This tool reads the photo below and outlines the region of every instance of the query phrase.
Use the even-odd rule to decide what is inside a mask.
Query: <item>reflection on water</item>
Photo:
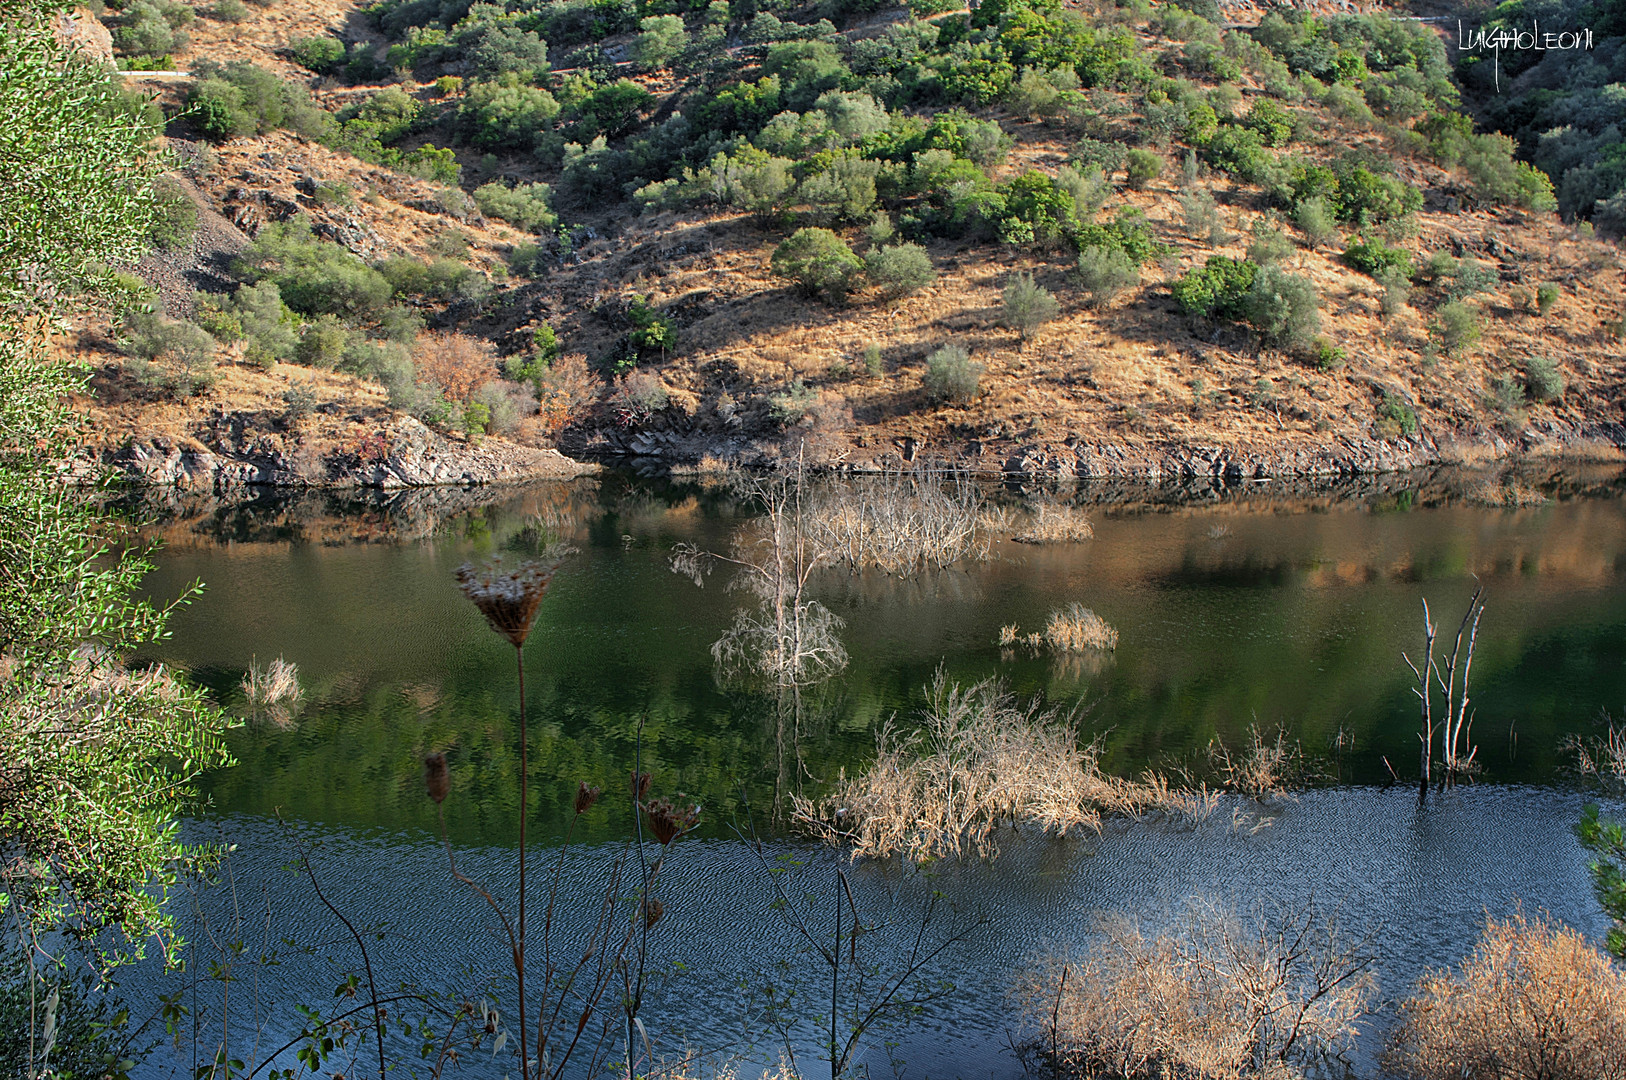
[[[669,571],[669,554],[680,541],[723,551],[747,513],[723,485],[609,477],[505,491],[486,504],[466,491],[175,506],[152,589],[163,596],[200,577],[208,591],[173,620],[174,637],[154,652],[188,667],[230,701],[248,664],[281,656],[298,663],[307,698],[294,726],[251,725],[235,737],[242,765],[210,780],[218,808],[353,826],[430,827],[415,777],[424,753],[447,750],[458,796],[448,807],[455,835],[470,841],[510,839],[518,712],[506,649],[455,590],[453,567],[496,550],[522,554],[558,537],[580,550],[561,567],[526,650],[538,813],[556,822],[580,778],[609,787],[632,758],[635,727],[645,724],[645,756],[666,789],[684,791],[727,813],[742,785],[763,799],[788,782],[815,782],[866,759],[878,719],[910,711],[939,664],[962,682],[997,674],[1023,693],[1090,705],[1085,729],[1106,734],[1105,765],[1119,772],[1194,756],[1217,734],[1234,743],[1252,723],[1284,726],[1346,782],[1379,782],[1415,766],[1415,707],[1400,651],[1421,649],[1421,598],[1451,621],[1480,578],[1489,599],[1474,666],[1475,735],[1488,781],[1550,781],[1565,734],[1590,730],[1601,710],[1626,703],[1626,503],[1615,475],[1544,479],[1545,488],[1580,494],[1520,510],[1484,509],[1466,499],[1483,477],[1370,478],[1351,496],[1271,488],[1116,490],[1125,503],[1094,508],[1095,540],[1045,547],[1000,543],[990,563],[911,578],[823,571],[811,594],[844,620],[849,666],[839,677],[809,691],[790,739],[773,696],[718,682],[709,650],[749,598],[710,578],[703,589]],[[1001,625],[1042,626],[1050,611],[1076,599],[1120,630],[1116,652],[1067,660],[997,647]],[[1046,496],[1094,506],[1105,493],[1088,485]],[[787,744],[801,755],[793,769],[782,758]]]
[[[656,962],[683,967],[644,1014],[652,1030],[708,1048],[754,1045],[772,1058],[751,994],[789,946],[756,860],[727,828],[745,812],[867,761],[879,720],[910,711],[939,665],[961,682],[998,674],[1020,692],[1087,706],[1085,731],[1103,736],[1109,770],[1192,759],[1217,735],[1236,742],[1252,723],[1284,726],[1343,783],[1268,808],[1273,824],[1251,835],[1229,831],[1227,811],[1200,829],[1115,822],[1101,838],[1013,841],[995,862],[943,867],[905,887],[891,864],[856,867],[854,885],[866,905],[898,889],[940,888],[987,926],[942,962],[958,997],[897,1039],[909,1076],[1013,1076],[1011,977],[1034,951],[1082,940],[1099,911],[1132,911],[1156,924],[1197,894],[1248,906],[1261,896],[1336,906],[1347,925],[1378,929],[1383,994],[1398,997],[1426,966],[1453,963],[1471,948],[1485,915],[1543,909],[1597,937],[1604,928],[1572,830],[1582,799],[1556,787],[1564,735],[1591,731],[1599,711],[1626,701],[1626,507],[1619,476],[1609,471],[1521,479],[1562,497],[1512,511],[1473,504],[1483,476],[1359,477],[1338,487],[1082,487],[1042,494],[1094,509],[1095,540],[1056,548],[999,544],[990,563],[908,579],[824,572],[811,593],[844,620],[849,667],[787,708],[784,696],[718,682],[709,648],[751,598],[673,575],[667,563],[679,542],[723,551],[749,511],[723,485],[614,476],[495,493],[442,492],[171,504],[154,527],[170,544],[149,584],[160,597],[199,577],[209,586],[154,655],[186,666],[235,706],[244,669],[280,655],[298,664],[306,700],[290,721],[249,723],[233,737],[240,764],[206,785],[231,841],[239,894],[263,897],[279,933],[320,939],[332,918],[282,866],[288,846],[267,818],[276,809],[322,844],[324,884],[339,906],[393,927],[377,956],[390,975],[442,986],[460,969],[497,973],[504,962],[489,916],[447,876],[420,778],[423,755],[445,750],[453,768],[446,817],[466,868],[510,893],[518,750],[511,652],[456,591],[453,568],[496,551],[524,554],[560,538],[579,548],[557,575],[526,649],[534,819],[560,830],[579,780],[621,792],[637,744],[660,792],[685,792],[704,803],[706,828],[671,864]],[[1370,786],[1416,768],[1416,706],[1399,652],[1421,648],[1421,598],[1453,620],[1478,577],[1488,592],[1473,674],[1483,781],[1418,806],[1411,786]],[[1001,625],[1041,626],[1053,608],[1081,601],[1120,630],[1116,652],[1066,660],[998,647]],[[626,828],[625,810],[606,798],[587,815],[588,851],[568,872],[566,895],[588,896]],[[261,999],[288,1002],[331,993],[332,969],[291,963],[262,973]],[[827,889],[837,856],[779,838],[773,848],[804,858],[809,889]],[[468,1062],[465,1073],[501,1075],[500,1063]],[[1017,505],[1033,493],[1001,489],[991,496]],[[888,1067],[874,1041],[869,1066]]]

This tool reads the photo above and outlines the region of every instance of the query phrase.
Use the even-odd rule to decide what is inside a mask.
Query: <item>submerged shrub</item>
[[[1626,975],[1575,931],[1543,919],[1529,920],[1520,912],[1507,922],[1488,918],[1481,942],[1457,970],[1431,973],[1420,981],[1416,993],[1399,1007],[1401,1020],[1384,1063],[1388,1070],[1408,1080],[1452,1080],[1464,1076],[1548,1078],[1552,1080],[1623,1080],[1626,1068]]]

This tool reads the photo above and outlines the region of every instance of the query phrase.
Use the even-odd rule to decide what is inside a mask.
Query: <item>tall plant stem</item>
[[[520,771],[518,925],[515,963],[518,988],[518,1011],[519,1015],[522,1080],[530,1080],[529,1057],[529,1044],[527,1035],[526,982],[525,948],[526,944],[526,825],[528,805],[528,754],[525,686],[523,660],[523,645],[516,644],[516,663],[518,675],[520,745],[521,767]]]

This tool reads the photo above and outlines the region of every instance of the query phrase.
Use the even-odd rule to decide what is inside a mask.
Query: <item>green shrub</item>
[[[208,389],[214,382],[217,341],[203,329],[190,321],[173,321],[151,312],[137,312],[127,317],[123,326],[125,350],[132,358],[126,366],[130,374],[150,388],[185,398]]]
[[[1187,236],[1193,240],[1214,244],[1223,243],[1226,235],[1214,198],[1207,189],[1198,188],[1186,192],[1178,197]]]
[[[209,13],[213,18],[224,23],[237,24],[245,22],[249,14],[247,6],[240,0],[217,0]]]
[[[874,249],[865,257],[865,268],[869,280],[880,288],[884,296],[894,299],[917,291],[936,282],[937,274],[924,247],[913,243],[902,243]]]
[[[1168,246],[1156,241],[1150,227],[1143,214],[1136,210],[1126,210],[1108,225],[1092,223],[1079,226],[1074,232],[1073,241],[1078,250],[1093,246],[1112,248],[1123,251],[1137,267],[1168,253]]]
[[[1481,336],[1480,318],[1476,308],[1469,304],[1458,300],[1454,300],[1440,306],[1435,313],[1435,321],[1429,326],[1430,331],[1443,348],[1454,354],[1462,352],[1478,342]]]
[[[1495,269],[1476,260],[1465,259],[1456,263],[1453,270],[1444,277],[1448,279],[1443,287],[1450,300],[1461,300],[1490,290],[1500,281],[1499,276]]]
[[[1382,395],[1377,411],[1379,435],[1384,438],[1392,438],[1402,435],[1406,437],[1414,436],[1418,430],[1418,419],[1414,408],[1402,398],[1387,391]]]
[[[1024,341],[1042,324],[1053,319],[1059,314],[1060,306],[1052,294],[1037,284],[1031,273],[1020,273],[1010,278],[1003,291],[1002,298],[1003,321],[1007,326],[1017,330]]]
[[[1536,292],[1536,301],[1539,314],[1545,317],[1555,305],[1560,295],[1559,285],[1549,283],[1538,285]]]
[[[1359,271],[1375,278],[1382,272],[1391,268],[1398,268],[1410,274],[1412,266],[1410,253],[1400,248],[1388,247],[1377,241],[1368,241],[1363,237],[1357,236],[1346,248],[1342,256],[1346,264]]]
[[[351,335],[345,326],[333,315],[325,314],[305,325],[295,351],[295,359],[303,365],[324,370],[331,370],[337,366],[344,356]]]
[[[315,238],[308,219],[303,216],[288,222],[271,223],[263,228],[252,244],[233,262],[234,273],[250,283],[269,281],[277,285],[282,301],[295,312],[312,316],[326,313],[364,319],[377,318],[387,306],[393,291],[389,280],[340,245]]]
[[[1325,337],[1315,337],[1310,344],[1310,357],[1319,371],[1331,371],[1343,367],[1347,360],[1347,350],[1334,344],[1331,340]]]
[[[159,177],[153,187],[153,222],[149,235],[155,246],[165,250],[172,250],[188,243],[197,231],[199,216],[197,206],[179,182],[169,177]]]
[[[1150,151],[1137,148],[1127,151],[1125,167],[1128,186],[1137,190],[1145,187],[1148,182],[1158,177],[1162,173],[1163,162],[1160,156]]]
[[[1541,171],[1526,163],[1515,161],[1512,156],[1515,146],[1512,138],[1497,134],[1482,134],[1474,137],[1463,157],[1462,166],[1482,196],[1492,201],[1540,212],[1552,211],[1558,206],[1551,180]]]
[[[1411,284],[1411,274],[1408,266],[1394,265],[1378,271],[1374,276],[1383,289],[1380,299],[1380,312],[1385,319],[1393,318],[1405,308],[1409,300]]]
[[[511,188],[500,182],[491,182],[476,188],[473,194],[475,204],[483,215],[500,219],[530,232],[538,232],[551,229],[557,224],[559,218],[548,207],[550,192],[549,185],[542,183],[520,183]]]
[[[517,275],[528,278],[539,278],[547,267],[547,252],[543,246],[534,243],[518,244],[510,249],[505,256],[505,261],[510,271]]]
[[[802,228],[780,243],[772,255],[771,268],[775,274],[790,279],[806,294],[821,297],[831,303],[841,303],[858,284],[865,265],[838,235],[824,228]]]
[[[1260,268],[1254,276],[1249,292],[1242,305],[1246,320],[1269,341],[1284,347],[1298,349],[1305,348],[1320,329],[1319,298],[1313,285],[1308,278],[1287,273],[1278,266],[1272,265]]]
[[[182,28],[194,21],[195,15],[191,7],[176,0],[138,0],[123,9],[112,33],[114,45],[121,54],[139,57],[164,57],[184,47],[190,40]]]
[[[1138,286],[1140,279],[1138,268],[1125,252],[1119,248],[1095,246],[1081,250],[1077,264],[1077,273],[1080,285],[1088,293],[1091,303],[1098,307],[1107,305],[1124,290]]]
[[[319,398],[311,380],[297,380],[290,383],[280,397],[284,405],[283,422],[290,428],[296,426],[313,412],[319,403]]]
[[[464,23],[450,44],[462,55],[472,78],[493,79],[513,74],[527,80],[534,72],[547,70],[547,44],[535,32],[511,23],[484,22],[471,25]]]
[[[232,296],[222,298],[200,293],[194,296],[195,321],[220,341],[246,341],[245,360],[269,368],[278,361],[292,358],[298,341],[298,319],[283,303],[279,289],[271,280],[252,285],[240,285]]]
[[[1264,146],[1276,148],[1286,146],[1292,139],[1293,126],[1291,117],[1281,106],[1268,99],[1256,99],[1243,122],[1244,126],[1256,132]]]
[[[935,350],[928,358],[921,384],[932,401],[962,404],[970,403],[976,398],[984,368],[982,364],[972,362],[966,350],[958,345],[949,344]]]
[[[877,377],[883,374],[884,370],[882,349],[879,344],[873,342],[866,346],[863,352],[863,358],[865,373],[872,377]]]
[[[1292,243],[1285,233],[1265,218],[1261,217],[1254,220],[1250,228],[1251,237],[1247,250],[1247,260],[1262,266],[1282,261],[1292,254],[1294,249]]]
[[[1538,402],[1547,403],[1560,399],[1566,391],[1566,381],[1557,364],[1549,357],[1535,356],[1527,361],[1525,371],[1527,388],[1532,399]]]
[[[1084,136],[1074,147],[1069,156],[1070,162],[1085,168],[1098,168],[1108,176],[1125,167],[1128,152],[1121,142],[1101,140]]]
[[[1175,299],[1183,311],[1205,317],[1237,318],[1243,315],[1242,303],[1249,293],[1260,268],[1254,263],[1222,256],[1209,257],[1204,267],[1192,270],[1174,282],[1172,290]]]
[[[650,307],[646,297],[634,295],[629,302],[627,317],[634,327],[627,337],[629,343],[638,353],[659,352],[663,359],[677,344],[677,324],[673,318]]]
[[[819,399],[817,391],[806,386],[802,379],[796,377],[785,390],[769,397],[770,415],[781,424],[787,426],[799,423],[815,409]]]
[[[435,93],[439,96],[444,97],[454,96],[461,92],[465,80],[460,76],[447,75],[438,77],[433,84]]]
[[[560,111],[560,104],[549,91],[523,84],[513,73],[494,81],[475,82],[468,85],[458,111],[459,122],[468,138],[476,147],[496,151],[527,151],[537,147],[539,137],[547,131]]]
[[[668,66],[683,50],[689,41],[682,18],[676,15],[655,15],[643,18],[639,22],[640,32],[633,44],[632,51],[633,59],[643,68],[651,71]]]
[[[307,37],[290,40],[287,50],[293,61],[318,74],[325,75],[333,74],[344,62],[346,54],[345,44],[334,37]]]
[[[1335,240],[1338,234],[1333,211],[1324,197],[1316,196],[1300,201],[1294,209],[1295,222],[1303,234],[1311,250],[1316,250]]]

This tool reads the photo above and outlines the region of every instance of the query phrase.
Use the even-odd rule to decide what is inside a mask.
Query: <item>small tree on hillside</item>
[[[1058,316],[1060,307],[1053,295],[1036,283],[1031,272],[1014,276],[1008,283],[1003,292],[1004,323],[1017,331],[1025,341],[1038,326]]]
[[[864,264],[842,239],[831,230],[820,228],[801,228],[780,244],[773,253],[771,266],[774,273],[791,280],[806,294],[821,297],[831,304],[841,304],[861,280]]]

